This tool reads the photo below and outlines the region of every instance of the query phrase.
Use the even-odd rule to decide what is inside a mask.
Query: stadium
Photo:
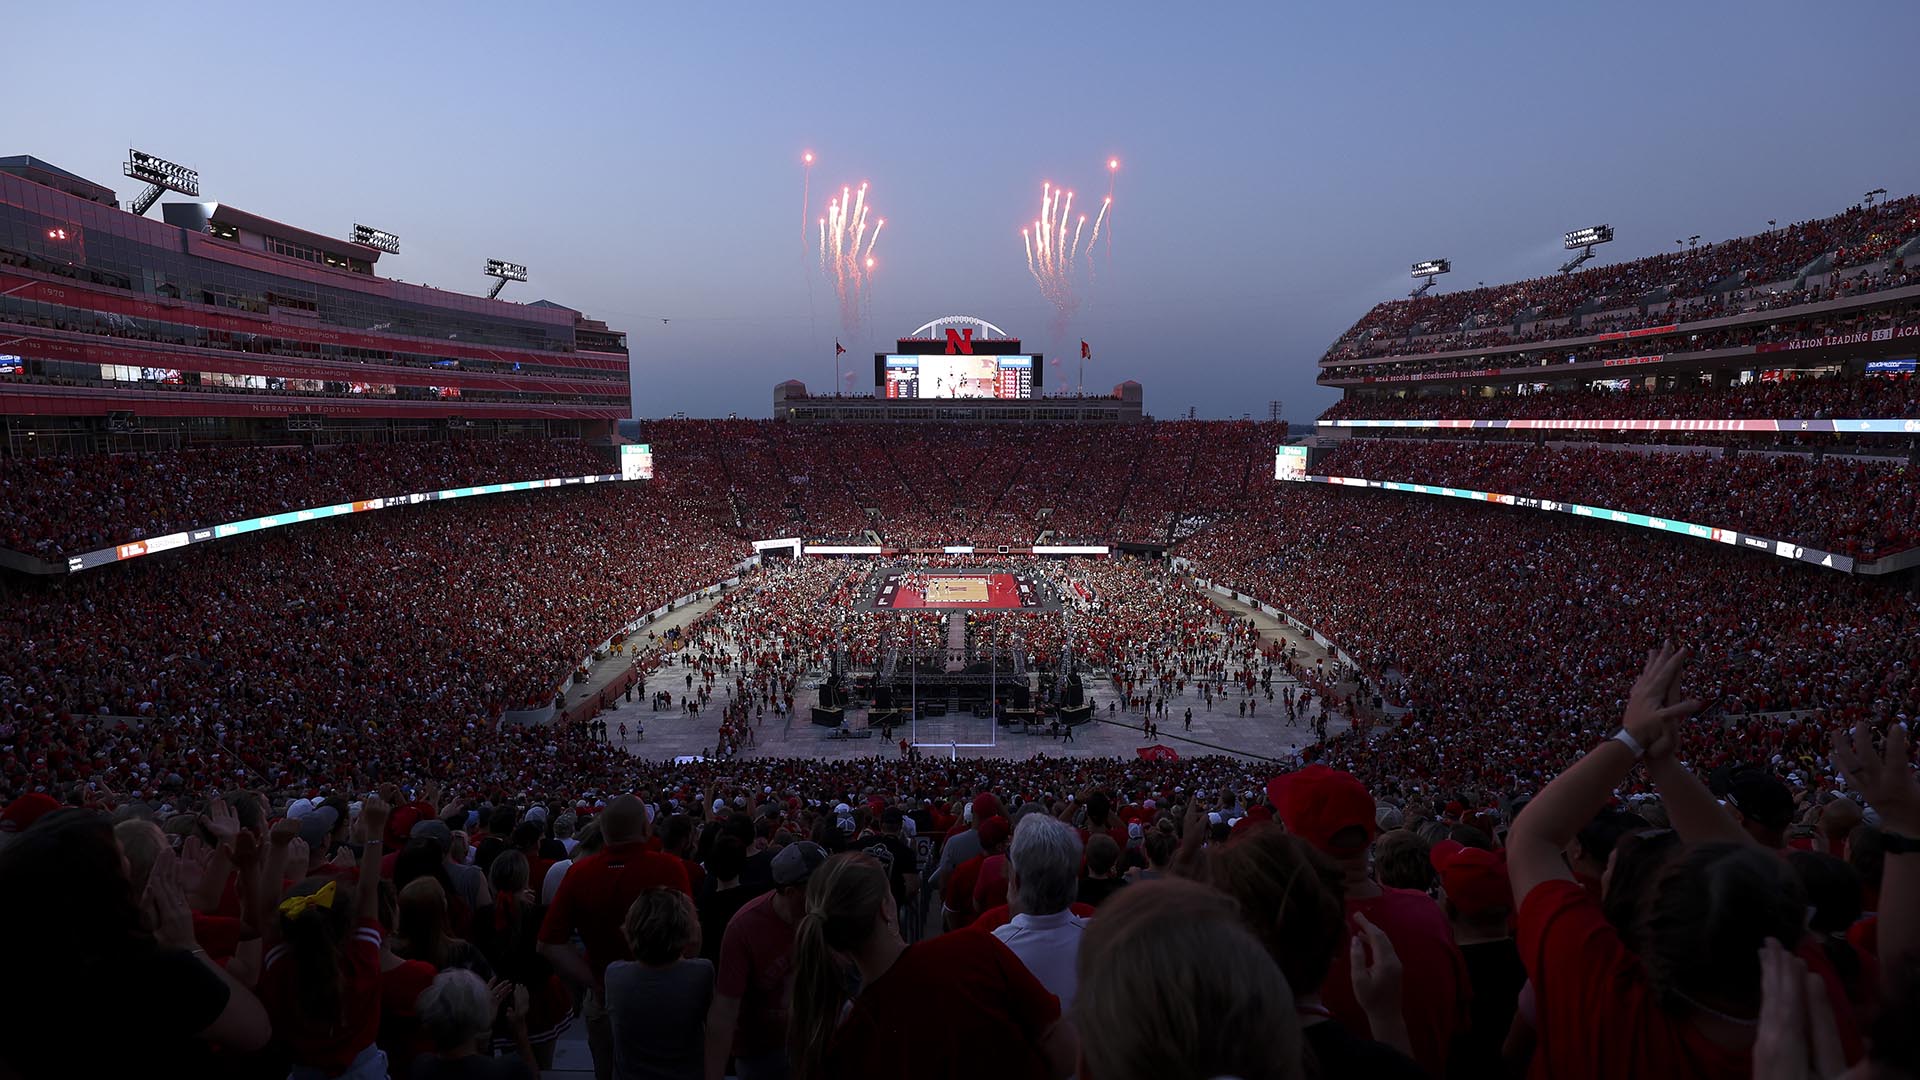
[[[1112,194],[1083,220],[1051,183],[1024,246],[1047,312],[870,318],[878,241],[863,184],[802,202],[803,271],[834,283],[858,364],[811,391],[796,355],[761,417],[693,418],[653,394],[633,312],[577,310],[522,265],[492,258],[459,288],[393,278],[402,237],[356,223],[345,240],[312,227],[298,201],[244,208],[203,196],[194,169],[134,148],[122,190],[33,155],[0,157],[0,900],[13,964],[0,1076],[699,1077],[1920,1076],[1920,794],[1906,729],[1920,710],[1920,195],[1877,190],[1804,221],[1608,262],[1611,224],[1565,232],[1560,270],[1447,291],[1448,258],[1413,263],[1410,295],[1352,309],[1310,370],[1326,404],[1312,419],[1156,417],[1209,362],[1088,378],[1096,285]],[[130,1034],[102,1040],[89,991]]]

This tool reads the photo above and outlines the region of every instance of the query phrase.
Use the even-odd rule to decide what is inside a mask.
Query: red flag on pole
[[[1082,359],[1086,359],[1091,357],[1090,346],[1087,341],[1083,340],[1080,343],[1080,354]]]
[[[835,346],[835,355],[837,356],[845,353],[847,351],[836,339]]]

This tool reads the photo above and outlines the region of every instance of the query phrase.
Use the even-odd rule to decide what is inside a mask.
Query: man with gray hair
[[[1023,816],[1015,828],[1008,856],[1009,906],[1015,913],[1010,921],[992,932],[1018,957],[1045,988],[1059,998],[1063,1011],[1071,1008],[1077,990],[1076,963],[1081,940],[1090,920],[1069,910],[1075,895],[1082,845],[1076,829],[1044,813]]]

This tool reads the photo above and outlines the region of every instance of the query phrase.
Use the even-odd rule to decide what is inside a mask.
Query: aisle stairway
[[[965,613],[961,611],[954,611],[947,616],[947,641],[945,669],[949,672],[957,672],[966,666],[966,628]]]

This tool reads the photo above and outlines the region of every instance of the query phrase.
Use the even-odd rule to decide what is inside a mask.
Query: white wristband
[[[1611,737],[1612,741],[1620,742],[1632,751],[1636,760],[1643,758],[1646,750],[1631,734],[1628,730],[1623,727]]]

